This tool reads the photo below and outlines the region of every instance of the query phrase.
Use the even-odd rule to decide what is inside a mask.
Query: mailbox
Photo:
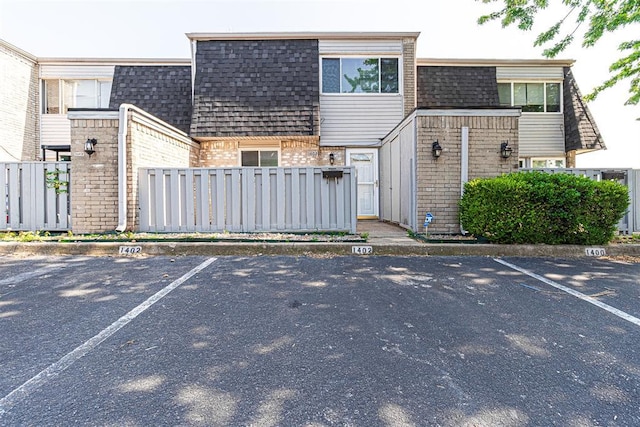
[[[323,178],[327,179],[332,178],[342,178],[343,176],[343,171],[341,170],[322,170]]]

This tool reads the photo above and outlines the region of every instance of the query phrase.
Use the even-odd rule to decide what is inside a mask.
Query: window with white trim
[[[503,82],[498,84],[499,103],[503,106],[514,106],[521,107],[523,112],[557,113],[562,111],[562,84],[558,82]]]
[[[110,80],[87,79],[77,80],[48,79],[43,81],[43,114],[66,114],[69,108],[108,108],[112,83]]]
[[[342,58],[322,58],[322,93],[354,93],[395,94],[399,93],[399,58],[385,58],[373,57],[369,58],[357,57],[344,57]]]
[[[249,149],[247,150],[241,150],[240,157],[242,167],[275,167],[279,166],[279,154],[278,150],[266,149]]]
[[[554,158],[556,159],[531,159],[532,168],[565,168],[565,164],[566,160],[564,159]]]

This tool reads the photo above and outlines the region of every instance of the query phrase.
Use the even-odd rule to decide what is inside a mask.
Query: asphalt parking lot
[[[137,426],[160,425],[230,426],[640,426],[640,265],[617,260],[589,258],[571,259],[462,257],[192,257],[38,257],[32,258],[4,257],[0,262],[0,425],[64,425]]]

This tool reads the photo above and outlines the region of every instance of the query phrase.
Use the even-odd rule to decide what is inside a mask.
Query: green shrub
[[[557,244],[605,244],[613,238],[617,224],[624,214],[629,204],[628,190],[625,186],[613,181],[594,181],[585,177],[561,173],[550,174],[538,171],[528,172],[517,172],[487,179],[476,179],[465,184],[465,192],[459,204],[460,219],[463,229],[474,235],[495,243],[534,243]]]

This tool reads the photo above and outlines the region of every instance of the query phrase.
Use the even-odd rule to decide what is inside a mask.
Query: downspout
[[[469,127],[465,126],[461,128],[461,198],[464,194],[464,189],[465,185],[468,181],[469,167]],[[461,222],[460,227],[461,234],[466,235],[467,231],[463,227]]]
[[[125,232],[127,225],[127,186],[128,182],[127,175],[127,148],[128,112],[134,106],[130,104],[121,104],[119,108],[119,120],[118,143],[118,225],[114,231]]]

